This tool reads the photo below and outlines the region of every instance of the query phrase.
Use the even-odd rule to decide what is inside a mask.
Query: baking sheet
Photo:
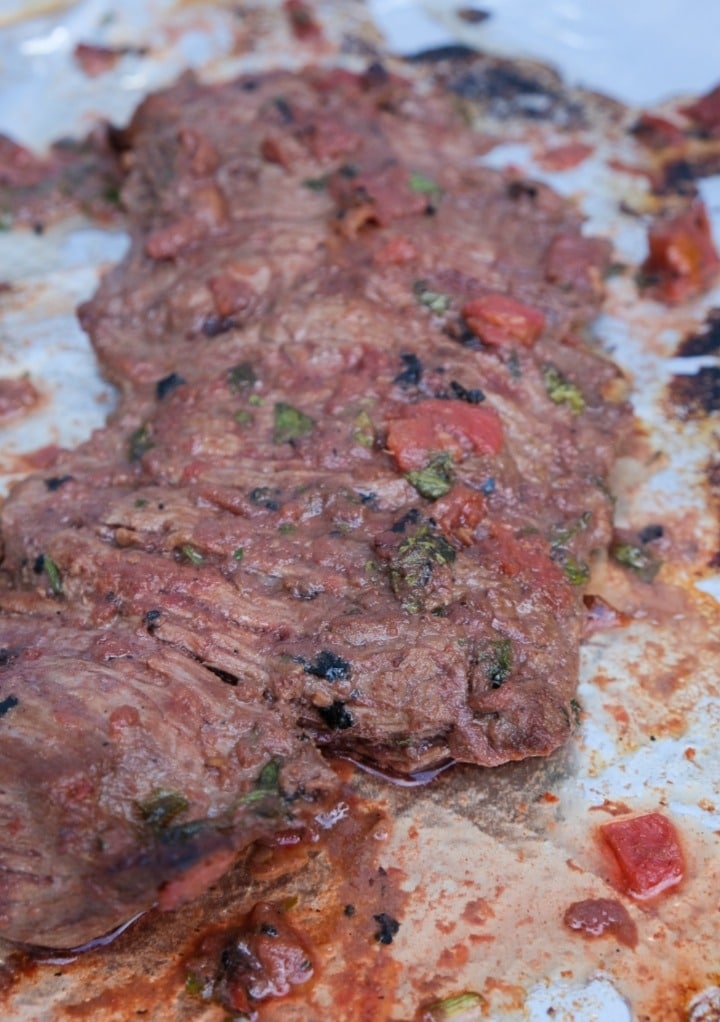
[[[673,374],[699,364],[673,358],[679,340],[720,303],[720,288],[672,311],[639,297],[630,276],[611,280],[606,311],[596,331],[631,377],[635,408],[647,437],[618,467],[618,525],[635,528],[661,520],[668,536],[661,583],[642,597],[630,588],[624,597],[635,613],[628,629],[597,635],[585,645],[579,699],[584,711],[577,740],[550,760],[485,772],[461,770],[424,790],[390,795],[370,779],[362,781],[366,794],[389,799],[394,824],[383,845],[383,860],[401,873],[409,905],[393,953],[392,1004],[366,1018],[414,1019],[425,1000],[469,990],[481,991],[484,1004],[463,1019],[556,1020],[705,1017],[691,1006],[720,976],[716,939],[720,778],[718,675],[720,636],[715,602],[700,591],[720,595],[720,582],[706,566],[718,547],[718,522],[705,471],[717,448],[716,421],[682,421],[668,413],[666,386]],[[84,131],[100,113],[122,122],[143,94],[191,64],[211,77],[247,68],[333,59],[344,37],[365,40],[365,55],[379,44],[358,4],[317,4],[331,45],[316,54],[295,45],[275,4],[227,5],[80,1],[29,21],[13,2],[0,5],[0,129],[38,148],[61,131]],[[406,52],[455,40],[558,61],[570,78],[633,102],[649,102],[714,84],[720,7],[703,3],[628,4],[493,2],[489,21],[470,27],[450,5],[373,1],[371,11],[395,48]],[[28,372],[45,395],[41,409],[1,432],[0,465],[5,483],[27,470],[23,454],[47,443],[74,444],[103,422],[114,396],[98,377],[85,339],[73,317],[74,306],[93,291],[100,271],[123,254],[125,237],[76,220],[37,236],[13,231],[0,232],[0,278],[14,284],[0,307],[0,376]],[[622,802],[634,810],[663,809],[682,832],[691,875],[680,893],[633,912],[642,936],[637,953],[616,953],[612,944],[584,943],[561,930],[562,906],[583,897],[616,895],[598,856],[592,828],[603,817],[597,807]],[[549,175],[537,161],[541,138],[518,132],[486,156],[491,165],[515,164],[583,203],[590,231],[612,236],[619,261],[638,264],[645,252],[645,222],[618,214],[618,203],[643,191],[636,176],[608,171],[608,158],[624,155],[625,135],[616,131],[577,169]],[[80,979],[43,970],[13,992],[8,1019],[65,1018],[62,1005],[88,1000]],[[79,42],[151,47],[149,57],[126,55],[106,77],[89,80],[72,62],[72,48]],[[316,1004],[269,1005],[262,1019],[356,1018],[336,1006],[326,1015]],[[98,962],[93,981],[102,989],[133,963],[133,944],[119,950],[113,966]],[[203,1017],[209,1009],[147,1000],[146,1018]],[[720,238],[720,186],[711,179],[702,185]],[[99,1006],[91,1018],[130,1018],[136,1009]],[[162,949],[145,960],[150,975],[162,972]],[[366,58],[358,45],[343,58],[350,63]],[[487,910],[468,913],[469,903],[485,904]],[[0,944],[0,963],[12,950]]]

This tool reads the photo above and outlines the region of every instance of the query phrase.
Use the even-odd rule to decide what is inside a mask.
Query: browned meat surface
[[[329,785],[316,745],[407,773],[453,758],[488,766],[552,751],[570,735],[588,559],[610,538],[611,501],[605,483],[628,412],[617,400],[618,370],[588,347],[586,329],[601,300],[608,246],[582,235],[578,214],[551,191],[478,166],[479,144],[441,94],[423,97],[377,71],[358,78],[339,71],[273,75],[205,88],[188,79],[144,103],[120,140],[128,173],[122,194],[135,240],[129,254],[80,313],[103,366],[122,391],[121,407],[107,428],[61,459],[49,479],[37,474],[15,488],[2,513],[3,544],[0,801],[6,844],[0,857],[0,918],[4,935],[47,944],[79,943],[157,899],[168,906],[213,877],[203,866],[183,886],[182,869],[213,856],[218,868],[279,816],[256,811],[268,798],[297,820]]]

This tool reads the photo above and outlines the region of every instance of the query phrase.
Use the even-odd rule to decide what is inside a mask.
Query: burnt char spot
[[[474,405],[481,403],[485,398],[484,392],[478,388],[467,389],[457,381],[453,380],[450,384],[450,389],[452,393],[453,397],[467,402]]]
[[[649,524],[642,529],[638,534],[638,538],[642,544],[646,544],[662,538],[664,534],[664,527],[660,524]]]
[[[201,327],[201,331],[205,336],[210,338],[218,336],[231,330],[237,326],[237,322],[234,318],[227,316],[209,315],[204,320]]]
[[[391,916],[386,913],[373,914],[373,919],[379,924],[379,928],[375,935],[375,939],[380,943],[387,945],[392,944],[394,938],[398,933],[400,926],[399,922]]]
[[[156,397],[160,400],[165,398],[179,387],[185,384],[187,380],[174,372],[156,382]]]
[[[461,7],[456,12],[456,16],[461,20],[469,24],[479,24],[484,22],[492,16],[490,11],[473,7]]]
[[[309,674],[332,682],[341,679],[348,679],[351,674],[351,667],[350,663],[331,651],[322,650],[311,663],[304,663],[304,671]]]
[[[204,663],[203,666],[222,681],[227,684],[233,686],[237,686],[239,678],[231,673],[206,663]]]
[[[509,198],[515,201],[526,198],[532,201],[536,200],[538,193],[538,187],[534,184],[530,182],[521,180],[514,180],[507,187],[507,194]]]
[[[403,353],[399,356],[405,368],[394,378],[393,382],[402,386],[415,386],[420,382],[423,371],[423,366],[421,361],[418,356],[413,353]]]
[[[395,533],[404,533],[408,524],[417,524],[420,518],[420,510],[417,508],[411,508],[399,519],[391,526],[391,531]]]
[[[661,181],[654,190],[656,194],[664,195],[675,194],[692,197],[697,196],[697,187],[695,183],[696,171],[688,160],[681,158],[673,160],[669,160],[663,165]]]
[[[280,491],[271,489],[267,487],[259,487],[252,490],[248,493],[248,497],[252,503],[271,511],[279,511],[281,506],[280,502],[274,498],[279,495]]]
[[[328,706],[318,708],[318,712],[327,725],[334,730],[345,730],[351,728],[354,724],[354,719],[341,700],[336,700]]]
[[[42,574],[44,570],[45,566],[45,559],[44,554],[40,553],[35,559],[33,566],[33,572],[38,575]]]
[[[713,354],[720,351],[720,309],[711,309],[706,318],[706,328],[698,333],[690,335],[683,340],[678,347],[676,357],[692,357]]]
[[[19,699],[14,695],[9,695],[0,702],[0,718],[4,717],[8,712],[19,704]]]
[[[49,492],[53,492],[57,491],[67,482],[72,481],[73,477],[72,475],[64,475],[62,476],[52,477],[44,480],[46,486]]]
[[[675,376],[669,386],[670,397],[681,418],[697,418],[720,411],[720,368],[714,366],[701,368],[695,375],[689,375]]]
[[[547,75],[539,74],[508,64],[483,64],[479,62],[452,70],[444,83],[449,91],[465,99],[485,104],[490,114],[498,118],[523,117],[532,120],[550,120],[565,126],[581,126],[584,122],[584,112],[581,104],[564,96],[559,85]]]
[[[450,60],[465,59],[476,55],[478,51],[472,47],[462,44],[449,44],[436,47],[429,48],[419,51],[404,58],[408,63],[436,63],[441,61]]]
[[[17,654],[12,650],[6,647],[2,647],[0,650],[0,668],[8,666],[16,657]]]

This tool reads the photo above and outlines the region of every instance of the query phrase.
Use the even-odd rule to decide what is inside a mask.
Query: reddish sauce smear
[[[619,943],[631,948],[637,947],[638,939],[637,927],[624,906],[618,900],[601,898],[584,900],[572,903],[565,912],[563,922],[569,929],[580,933],[584,936],[593,938],[607,935],[614,936]]]

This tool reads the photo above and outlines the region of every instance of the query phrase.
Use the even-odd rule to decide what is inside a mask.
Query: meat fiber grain
[[[413,773],[452,759],[489,766],[551,752],[571,733],[585,587],[591,559],[610,539],[612,504],[606,481],[629,412],[617,399],[619,371],[586,343],[586,328],[599,307],[609,246],[583,235],[577,211],[542,185],[520,188],[513,176],[479,167],[480,144],[443,94],[420,95],[390,76],[311,70],[202,87],[189,78],[144,102],[118,141],[126,174],[122,195],[134,244],[80,313],[105,373],[121,390],[120,406],[107,427],[52,468],[59,487],[37,474],[16,486],[3,509],[0,813],[5,824],[0,863],[0,930],[13,939],[57,946],[80,944],[156,901],[168,908],[202,888],[259,834],[308,817],[333,781],[317,749],[348,754],[386,770]]]

